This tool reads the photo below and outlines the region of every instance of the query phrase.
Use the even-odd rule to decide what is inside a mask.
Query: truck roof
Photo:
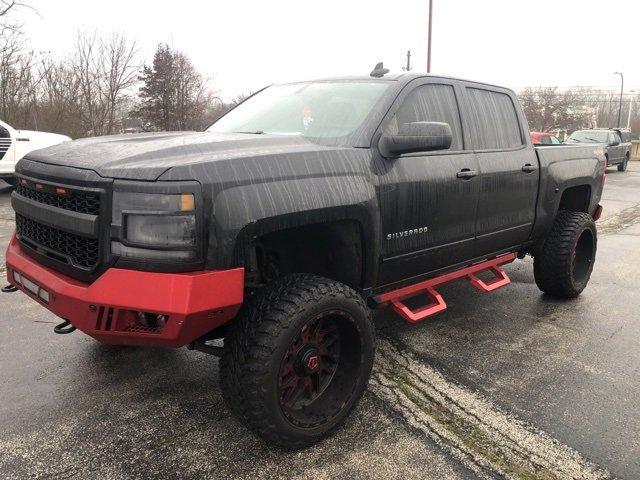
[[[512,91],[510,88],[498,85],[456,77],[444,75],[439,75],[421,72],[390,72],[381,77],[375,77],[367,75],[339,76],[289,82],[283,82],[287,83],[328,82],[335,81],[359,81],[382,82],[401,82],[405,84],[415,79],[427,77],[470,83],[500,89]]]

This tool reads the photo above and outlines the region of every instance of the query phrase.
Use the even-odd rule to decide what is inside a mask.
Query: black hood
[[[138,180],[155,180],[168,170],[174,167],[239,158],[270,156],[281,153],[309,152],[335,149],[313,143],[301,136],[238,134],[221,134],[205,132],[163,132],[157,133],[132,134],[88,138],[65,143],[29,153],[25,158],[34,161],[55,165],[93,170],[102,177]]]

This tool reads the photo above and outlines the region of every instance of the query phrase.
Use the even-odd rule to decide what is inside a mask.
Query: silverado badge
[[[424,226],[426,227],[421,227],[403,231],[394,233],[387,234],[386,239],[389,240],[397,239],[418,234],[422,234],[428,232],[428,227]]]

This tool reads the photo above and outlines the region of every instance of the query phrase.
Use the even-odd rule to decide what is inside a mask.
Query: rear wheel
[[[318,441],[334,432],[342,423],[361,397],[366,387],[372,366],[375,345],[374,332],[369,311],[362,299],[354,290],[338,282],[311,275],[291,275],[275,282],[256,294],[247,303],[225,339],[225,350],[220,365],[220,377],[224,397],[231,410],[256,433],[268,442],[287,448],[302,448]]]
[[[547,294],[563,298],[572,298],[578,296],[585,288],[590,278],[594,264],[597,245],[597,230],[593,219],[588,213],[567,211],[560,211],[548,236],[536,253],[534,259],[534,274],[536,283],[540,289]]]
[[[627,170],[627,166],[629,158],[628,153],[625,157],[624,162],[618,165],[617,167],[618,171],[623,172]]]

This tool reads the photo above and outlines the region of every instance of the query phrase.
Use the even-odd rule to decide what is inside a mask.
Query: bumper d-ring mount
[[[54,327],[54,333],[59,334],[67,334],[71,333],[76,330],[76,327],[71,324],[68,320],[63,320],[65,321],[59,324]]]

